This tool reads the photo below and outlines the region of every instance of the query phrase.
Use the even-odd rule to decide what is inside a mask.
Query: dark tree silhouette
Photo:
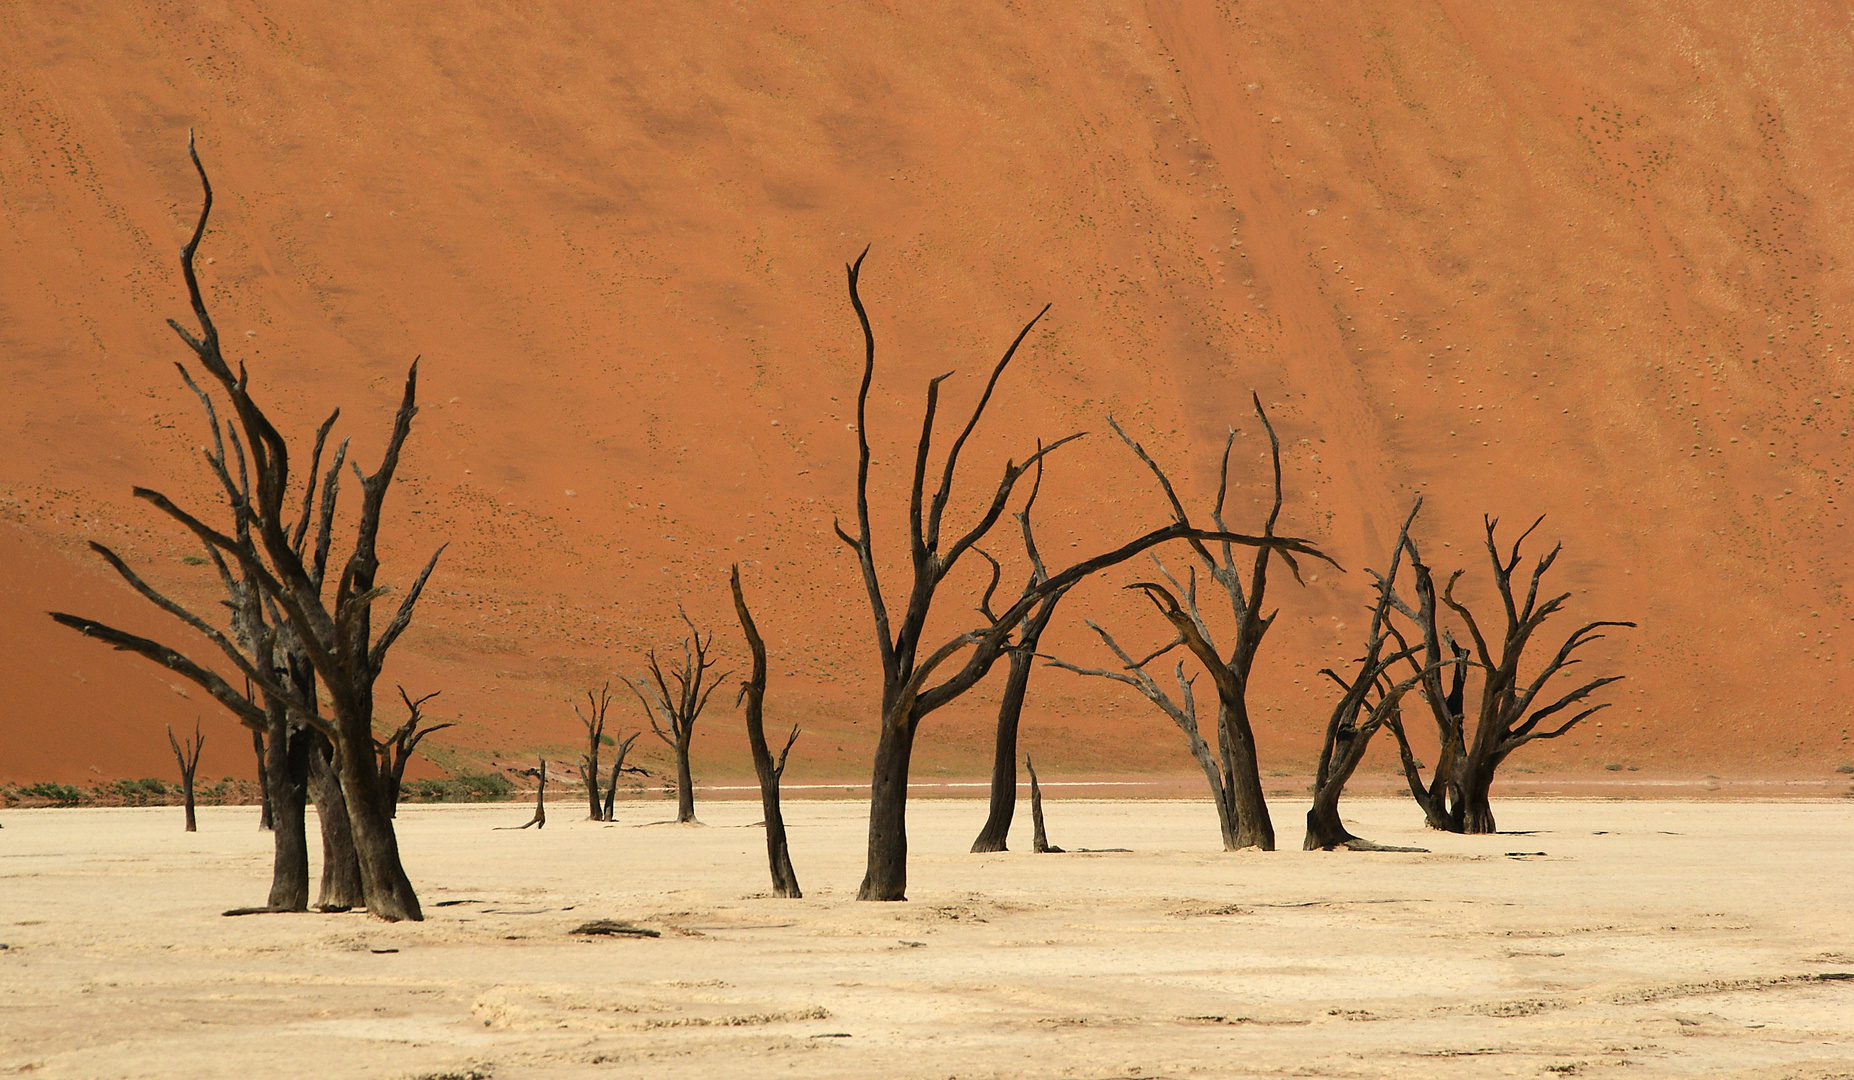
[[[547,779],[546,761],[542,756],[538,761],[538,769],[524,770],[523,775],[537,778],[537,789],[535,810],[530,820],[518,829],[524,829],[531,827],[544,828],[546,822],[545,805],[545,791]]]
[[[972,688],[1011,646],[1015,632],[1036,606],[1088,576],[1172,539],[1193,538],[1315,554],[1302,540],[1277,537],[1253,537],[1197,529],[1182,521],[1147,533],[1111,551],[1079,562],[1030,585],[1003,613],[985,613],[986,622],[930,648],[922,637],[940,587],[964,555],[982,541],[1001,517],[1020,477],[1049,454],[1079,434],[1042,446],[1021,465],[1010,461],[980,519],[942,550],[942,519],[951,496],[960,452],[976,428],[999,380],[1041,313],[1024,326],[993,369],[967,423],[949,449],[936,490],[927,494],[927,472],[942,376],[930,380],[914,462],[908,509],[909,593],[900,617],[893,621],[877,568],[868,495],[871,455],[867,432],[867,402],[874,376],[876,345],[858,286],[865,251],[846,267],[850,299],[864,337],[865,359],[857,406],[858,467],[856,493],[857,535],[836,526],[837,536],[857,554],[872,614],[883,675],[880,733],[874,757],[866,874],[857,894],[861,900],[893,901],[906,899],[906,799],[911,751],[920,720]],[[964,651],[965,662],[935,684],[936,672]]]
[[[713,691],[727,673],[709,680],[708,673],[717,663],[708,656],[712,641],[712,633],[705,640],[684,611],[678,610],[691,635],[682,642],[683,657],[680,663],[672,660],[670,674],[666,677],[653,649],[646,654],[650,677],[643,688],[625,679],[643,705],[652,729],[674,752],[678,777],[678,823],[695,822],[692,778],[689,757],[693,728]]]
[[[196,732],[184,745],[175,739],[170,725],[166,727],[168,740],[175,756],[181,774],[184,806],[185,832],[197,832],[195,793],[195,779],[200,753],[203,748],[203,738],[196,721]]]
[[[1407,543],[1419,605],[1398,604],[1400,612],[1417,624],[1423,640],[1421,661],[1413,655],[1409,662],[1422,668],[1424,692],[1437,726],[1441,749],[1428,786],[1400,725],[1393,725],[1407,781],[1429,824],[1446,831],[1489,834],[1498,830],[1488,796],[1498,767],[1516,750],[1532,741],[1556,739],[1611,703],[1604,702],[1584,707],[1559,724],[1553,719],[1624,676],[1607,676],[1590,680],[1548,702],[1542,692],[1551,680],[1580,661],[1573,654],[1604,635],[1597,632],[1606,627],[1635,627],[1633,621],[1588,622],[1567,637],[1529,679],[1519,673],[1522,656],[1543,623],[1562,610],[1571,593],[1540,600],[1540,584],[1562,550],[1561,542],[1534,564],[1523,600],[1515,596],[1513,576],[1521,561],[1520,547],[1543,520],[1542,516],[1517,539],[1504,557],[1496,540],[1497,519],[1484,517],[1485,544],[1505,622],[1499,637],[1490,640],[1471,611],[1453,593],[1464,571],[1453,572],[1439,600],[1462,621],[1475,648],[1470,653],[1437,627],[1437,597],[1431,573],[1421,561],[1414,542]],[[1464,684],[1469,666],[1481,674],[1472,741],[1467,741]],[[1452,662],[1457,670],[1450,692],[1441,690],[1440,669]],[[1441,655],[1445,644],[1452,656]]]
[[[1021,715],[1039,642],[1057,607],[1067,590],[1044,596],[1024,618],[1008,651],[1009,658],[1005,684],[999,703],[987,820],[970,848],[973,853],[1007,851],[1007,838],[1014,816],[1017,784],[1016,756]],[[1040,488],[1044,463],[1038,459],[1031,493],[1022,510],[1016,514],[1031,571],[1026,589],[1034,589],[1048,579],[1048,572],[1035,542],[1030,515]],[[989,559],[981,549],[978,554]]]
[[[270,831],[274,830],[273,808],[264,732],[256,728],[250,728],[259,781],[260,803],[260,831]],[[246,695],[249,700],[252,696],[252,690],[247,683]]]
[[[599,787],[600,775],[600,747],[604,737],[605,722],[610,703],[609,683],[596,692],[586,690],[587,706],[582,710],[575,702],[574,711],[587,730],[588,750],[581,756],[580,773],[589,801],[589,819],[595,821],[610,820],[602,811]]]
[[[731,570],[730,584],[736,612],[749,647],[752,661],[749,677],[742,682],[737,702],[743,709],[749,744],[761,792],[768,859],[774,894],[784,898],[800,898],[802,894],[791,863],[780,802],[779,786],[789,752],[801,729],[794,724],[776,761],[770,753],[764,734],[762,713],[767,679],[767,663],[764,643],[748,608],[740,580],[739,567],[736,563]]]
[[[1339,801],[1346,784],[1363,759],[1373,736],[1387,725],[1400,724],[1401,700],[1429,674],[1425,668],[1397,682],[1388,673],[1422,650],[1407,644],[1390,621],[1396,601],[1395,582],[1408,540],[1409,529],[1423,503],[1419,497],[1412,508],[1392,548],[1388,569],[1383,575],[1370,570],[1378,594],[1367,629],[1365,646],[1349,680],[1329,668],[1320,671],[1338,684],[1342,692],[1329,717],[1315,777],[1303,849],[1328,850],[1342,846],[1355,850],[1396,850],[1356,837],[1346,829],[1339,813]]]
[[[277,610],[274,621],[294,638],[286,651],[308,662],[332,713],[322,716],[314,689],[305,694],[301,680],[278,675],[282,666],[263,662],[266,649],[249,655],[222,632],[142,583],[121,561],[105,551],[105,558],[149,599],[207,637],[270,700],[281,702],[288,720],[318,731],[330,740],[359,866],[363,897],[370,914],[389,920],[422,918],[417,896],[401,864],[391,818],[385,816],[372,731],[373,689],[389,650],[409,624],[417,601],[442,549],[435,553],[406,591],[394,616],[375,635],[371,609],[389,590],[379,583],[376,546],[384,505],[416,408],[416,360],[411,367],[380,467],[371,475],[355,470],[361,492],[351,552],[340,573],[332,605],[323,597],[323,582],[314,569],[328,554],[320,549],[306,561],[303,546],[314,489],[307,490],[294,528],[289,521],[290,477],[288,444],[249,393],[249,373],[226,362],[195,271],[194,258],[211,213],[212,189],[190,138],[189,153],[203,186],[203,206],[193,235],[182,250],[181,262],[198,333],[169,322],[231,405],[237,424],[241,473],[249,460],[250,496],[238,504],[234,532],[220,532],[152,489],[136,488],[134,493],[189,530],[208,547],[216,565],[231,561],[256,584],[254,603]],[[55,614],[54,618],[81,631],[152,658],[191,679],[243,718],[256,710],[219,675],[158,644],[77,617]],[[324,476],[323,513],[332,515],[336,468]],[[333,418],[317,434],[317,455]]]
[[[602,821],[609,822],[613,821],[615,796],[621,774],[628,773],[643,776],[649,775],[648,770],[639,766],[626,765],[626,760],[629,750],[643,732],[639,731],[616,741],[614,759],[604,797]]]
[[[1029,777],[1033,828],[1033,853],[1062,853],[1064,849],[1052,846],[1048,843],[1042,806],[1039,782],[1030,757],[1027,753],[1024,759],[1025,768]]]
[[[1234,560],[1236,540],[1188,538],[1195,559],[1182,584],[1155,556],[1153,561],[1165,582],[1139,582],[1129,587],[1142,591],[1177,633],[1171,643],[1137,662],[1096,624],[1088,623],[1122,662],[1122,670],[1086,669],[1059,662],[1058,667],[1128,683],[1160,707],[1186,735],[1191,752],[1205,772],[1217,811],[1226,851],[1252,846],[1273,851],[1276,841],[1260,777],[1259,762],[1248,712],[1247,689],[1254,658],[1277,613],[1263,614],[1270,559],[1278,553],[1299,582],[1295,551],[1338,565],[1315,548],[1272,544],[1282,505],[1280,442],[1257,396],[1252,394],[1253,405],[1269,438],[1275,496],[1245,581],[1242,567]],[[1218,698],[1215,756],[1199,729],[1190,682],[1179,665],[1175,673],[1180,697],[1175,703],[1143,669],[1182,644],[1211,676]],[[1197,585],[1199,567],[1226,593],[1235,626],[1226,655],[1212,641],[1213,632],[1199,608]],[[1189,526],[1189,517],[1170,480],[1149,454],[1110,419],[1114,431],[1147,467],[1165,493],[1178,526]],[[1220,536],[1227,533],[1224,510],[1229,483],[1229,464],[1237,433],[1233,429],[1226,438],[1211,519]]]
[[[408,719],[384,740],[376,740],[383,806],[388,817],[395,817],[406,766],[419,744],[427,735],[457,725],[451,722],[422,727],[422,706],[441,692],[435,691],[413,700],[401,685],[398,690],[408,712]]]

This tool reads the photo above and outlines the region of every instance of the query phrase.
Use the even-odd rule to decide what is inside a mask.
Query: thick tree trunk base
[[[1306,813],[1307,828],[1302,850],[1331,850],[1346,845],[1358,839],[1345,828],[1337,812],[1336,798],[1328,802],[1316,796],[1314,806]]]
[[[678,807],[676,819],[678,823],[690,823],[695,821],[695,816],[692,779],[688,757],[688,747],[680,744],[677,748],[678,791]]]
[[[381,783],[368,724],[352,716],[337,719],[341,739],[335,762],[349,832],[359,868],[361,903],[373,916],[388,921],[421,921],[423,915],[415,892],[401,864],[392,821],[384,812]]]
[[[856,898],[861,901],[905,901],[907,881],[906,801],[913,728],[907,722],[897,725],[884,721],[874,760],[869,821],[866,872]]]
[[[322,910],[345,910],[364,905],[360,870],[348,817],[347,801],[328,755],[333,749],[318,735],[308,755],[308,787],[317,809],[322,843],[322,873],[316,906]]]

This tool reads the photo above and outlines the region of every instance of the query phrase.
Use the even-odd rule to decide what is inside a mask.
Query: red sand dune
[[[724,582],[738,559],[775,656],[770,718],[804,724],[791,779],[857,779],[873,743],[874,652],[854,564],[829,530],[851,507],[858,344],[841,266],[868,242],[867,293],[882,351],[870,422],[889,558],[925,379],[948,369],[946,423],[957,421],[1002,345],[1043,302],[1051,303],[972,446],[959,512],[973,511],[1005,458],[1078,428],[1094,434],[1057,454],[1038,511],[1048,551],[1083,554],[1164,520],[1163,502],[1103,423],[1113,413],[1169,467],[1202,512],[1226,428],[1238,427],[1234,525],[1254,524],[1266,475],[1249,390],[1260,391],[1287,443],[1287,530],[1317,539],[1350,571],[1270,589],[1283,612],[1255,686],[1266,766],[1305,768],[1330,698],[1314,673],[1353,649],[1368,578],[1417,491],[1427,554],[1485,596],[1480,514],[1567,544],[1555,575],[1577,618],[1633,618],[1583,669],[1627,673],[1602,721],[1519,762],[1560,772],[1624,763],[1657,774],[1818,775],[1847,760],[1852,619],[1845,505],[1851,301],[1848,13],[1828,5],[1736,2],[1368,5],[1332,2],[969,5],[545,3],[495,8],[309,0],[174,7],[29,1],[0,10],[0,348],[13,421],[0,430],[7,682],[0,776],[24,781],[165,772],[164,723],[206,713],[209,772],[249,769],[243,737],[195,691],[49,623],[48,606],[161,626],[81,548],[97,538],[197,605],[212,604],[212,579],[184,538],[128,497],[137,482],[209,505],[198,412],[170,366],[187,354],[162,323],[187,311],[174,256],[198,209],[184,141],[194,127],[220,197],[201,267],[221,329],[279,421],[303,436],[337,404],[362,464],[373,464],[406,364],[420,354],[422,411],[390,505],[387,580],[403,583],[437,543],[451,544],[390,675],[465,725],[439,737],[471,759],[506,762],[578,739],[568,700],[675,645],[680,603],[742,663]],[[1039,675],[1025,741],[1052,773],[1189,770],[1177,733],[1141,699],[1057,672]],[[1145,571],[1132,567],[1074,595],[1046,647],[1100,663],[1084,614],[1140,644],[1164,640],[1155,616],[1118,588]],[[982,770],[990,697],[978,694],[929,720],[917,758],[921,777]],[[713,774],[743,771],[738,721],[718,695],[697,743]]]

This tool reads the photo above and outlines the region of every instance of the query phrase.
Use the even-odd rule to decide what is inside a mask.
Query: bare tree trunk
[[[1061,853],[1063,849],[1049,845],[1046,834],[1039,783],[1030,756],[1025,754],[1025,767],[1029,776],[1033,827],[1033,845],[1032,849],[1034,853]]]
[[[581,776],[589,802],[589,820],[596,821],[609,820],[602,815],[602,801],[599,786],[599,768],[595,752],[582,761],[580,767]]]
[[[274,817],[269,776],[264,732],[254,728],[251,732],[257,767],[261,809],[260,824],[260,831],[270,831],[274,829]]]
[[[336,758],[336,766],[348,812],[348,818],[360,871],[363,895],[370,914],[388,921],[422,920],[422,909],[401,862],[391,818],[384,811],[382,790],[373,751],[370,727],[362,718],[336,716],[336,731],[343,736]]]
[[[1264,851],[1275,851],[1275,837],[1261,781],[1253,731],[1248,720],[1244,697],[1219,703],[1220,746],[1226,750],[1226,776],[1235,828],[1234,842],[1236,849],[1254,846]]]
[[[527,775],[534,776],[538,779],[535,811],[530,820],[519,828],[524,829],[531,827],[544,828],[546,820],[545,807],[546,763],[543,756],[539,761],[537,770],[528,770]]]
[[[1498,831],[1494,815],[1491,809],[1490,792],[1498,762],[1488,761],[1484,767],[1468,769],[1462,781],[1462,801],[1454,809],[1458,827],[1454,830],[1466,834],[1492,834]]]
[[[276,911],[301,912],[308,908],[309,876],[306,830],[306,808],[310,749],[306,731],[293,734],[282,704],[273,702],[269,710],[270,726],[265,765],[266,799],[272,813],[274,858],[272,884],[266,907]]]
[[[900,723],[884,722],[873,762],[866,873],[858,892],[858,900],[901,901],[906,899],[907,872],[906,802],[910,759],[914,732],[914,725],[904,720]]]
[[[687,742],[679,742],[675,748],[678,782],[678,806],[676,819],[678,823],[689,823],[695,821],[695,816],[692,777],[689,762]]]
[[[1322,782],[1316,782],[1313,801],[1307,815],[1307,829],[1303,844],[1303,850],[1328,850],[1359,840],[1344,827],[1339,811],[1339,803],[1346,784],[1360,764],[1377,725],[1373,724],[1354,731],[1342,739],[1332,755],[1327,773]]]
[[[307,755],[309,793],[316,806],[322,843],[322,869],[317,908],[325,910],[344,911],[364,906],[365,902],[359,864],[348,816],[347,802],[334,766],[332,745],[318,733],[302,731],[295,736],[310,744]]]
[[[1013,820],[1017,785],[1016,754],[1020,716],[1035,655],[1033,644],[1012,652],[998,712],[991,780],[988,818],[971,847],[973,853],[1006,851],[1008,835]]]
[[[800,898],[802,894],[790,858],[780,802],[779,786],[788,753],[800,730],[795,725],[777,761],[773,759],[765,739],[763,725],[763,707],[767,678],[766,648],[748,608],[740,581],[739,568],[736,563],[731,570],[730,585],[737,616],[748,644],[752,662],[749,678],[742,683],[739,700],[743,706],[749,744],[760,788],[769,868],[775,895],[784,898]]]

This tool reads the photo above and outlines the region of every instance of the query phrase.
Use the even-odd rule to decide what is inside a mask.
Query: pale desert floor
[[[972,856],[964,851],[984,812],[976,800],[914,803],[911,903],[855,904],[864,822],[855,802],[794,802],[788,809],[803,901],[768,899],[756,803],[706,802],[703,828],[660,825],[667,803],[629,803],[614,826],[574,820],[575,803],[553,803],[546,831],[494,831],[527,819],[523,805],[405,808],[402,843],[429,919],[392,926],[358,914],[220,918],[221,909],[263,901],[269,848],[250,808],[205,808],[198,835],[183,834],[176,808],[0,812],[0,1071],[47,1077],[736,1077],[1629,1076],[1847,1077],[1854,1074],[1854,982],[1824,977],[1854,971],[1854,802],[1503,801],[1503,836],[1453,837],[1423,831],[1407,801],[1361,799],[1348,805],[1357,832],[1383,842],[1429,846],[1434,854],[1220,853],[1206,803],[1065,801],[1049,806],[1052,841],[1070,847],[1128,847],[1131,853]],[[567,932],[594,917],[630,920],[663,933],[659,939],[585,939]],[[1300,806],[1276,808],[1283,841],[1298,843]],[[1013,843],[1027,842],[1027,806]]]

